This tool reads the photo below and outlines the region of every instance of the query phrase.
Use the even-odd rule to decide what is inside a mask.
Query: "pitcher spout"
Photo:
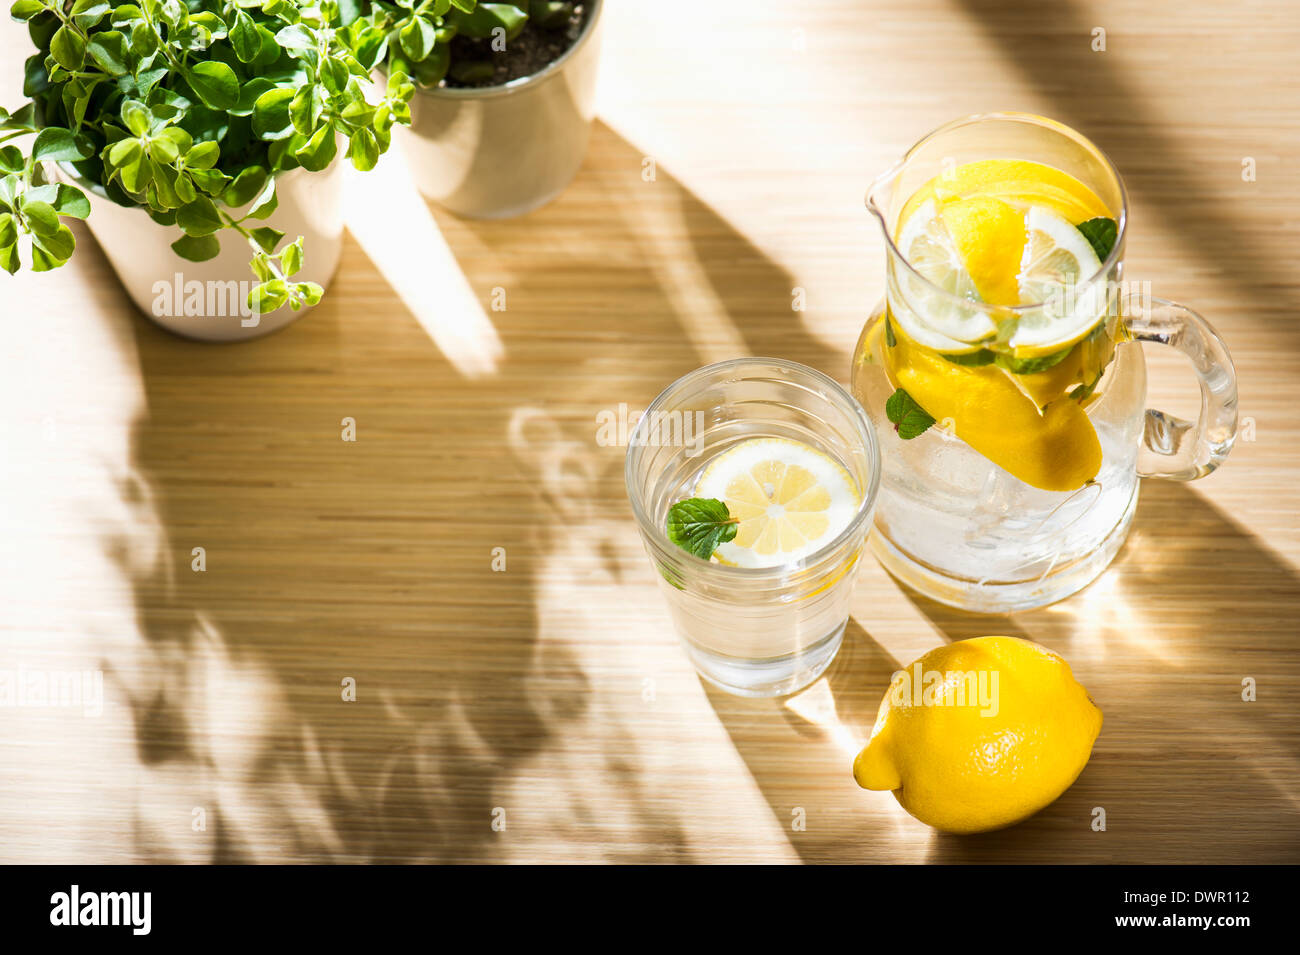
[[[906,164],[906,156],[898,160],[870,183],[865,194],[865,204],[867,209],[877,220],[883,232],[888,236],[890,232],[888,217],[896,184]]]

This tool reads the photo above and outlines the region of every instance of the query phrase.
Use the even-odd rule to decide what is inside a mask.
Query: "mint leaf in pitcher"
[[[1116,244],[1118,233],[1118,226],[1116,221],[1107,217],[1095,217],[1081,223],[1076,227],[1087,239],[1100,260],[1104,263]]]
[[[935,419],[924,410],[905,390],[900,388],[895,391],[886,402],[885,408],[887,417],[895,426],[895,430],[902,439],[909,440],[918,436],[926,431],[935,423]]]
[[[735,539],[739,519],[731,517],[725,503],[717,499],[705,498],[690,498],[675,503],[669,509],[666,525],[667,534],[671,542],[705,560],[710,559],[718,545]]]

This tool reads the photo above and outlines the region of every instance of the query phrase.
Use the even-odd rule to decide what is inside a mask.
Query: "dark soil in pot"
[[[491,39],[478,40],[460,36],[451,41],[452,67],[442,85],[448,88],[481,88],[502,85],[537,73],[562,56],[577,42],[587,25],[590,4],[583,3],[574,5],[572,14],[567,21],[551,28],[529,26],[502,51],[493,51]]]

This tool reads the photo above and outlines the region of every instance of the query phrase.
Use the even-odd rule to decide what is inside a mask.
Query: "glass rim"
[[[756,582],[780,581],[815,568],[842,548],[871,516],[881,480],[881,455],[875,428],[862,406],[848,390],[827,375],[806,365],[785,359],[759,356],[730,359],[703,366],[686,373],[664,388],[646,408],[629,437],[624,470],[626,492],[643,539],[656,545],[662,557],[696,573],[713,574],[724,580]],[[840,402],[856,426],[867,460],[866,484],[853,517],[837,536],[813,552],[795,561],[763,567],[740,567],[706,560],[671,543],[665,530],[652,522],[642,502],[634,470],[637,454],[651,446],[638,443],[642,422],[649,421],[652,413],[660,410],[671,397],[702,380],[746,366],[773,366],[809,379],[825,388],[831,398]],[[739,376],[723,380],[742,380]]]
[[[886,213],[875,199],[876,192],[895,178],[920,149],[938,137],[966,126],[992,121],[1016,122],[1051,130],[1081,145],[1096,157],[1115,182],[1120,198],[1116,240],[1109,254],[1098,270],[1078,287],[1086,289],[1103,279],[1121,258],[1128,221],[1128,195],[1122,178],[1108,155],[1090,139],[1067,125],[1037,114],[1015,111],[997,111],[969,115],[946,123],[934,129],[911,146],[903,155],[869,184],[865,198],[866,208],[878,221],[885,238],[887,254],[903,264],[912,277],[927,286],[927,295],[937,295],[967,308],[974,307],[982,311],[995,311],[1002,315],[1024,313],[1045,307],[1049,301],[1011,305],[997,305],[969,300],[939,287],[918,271],[897,246],[888,224]]]

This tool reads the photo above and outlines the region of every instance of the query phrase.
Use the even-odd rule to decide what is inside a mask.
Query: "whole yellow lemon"
[[[854,778],[865,789],[892,791],[903,808],[926,824],[952,833],[970,833],[1001,828],[1023,820],[1053,802],[1075,781],[1087,762],[1102,723],[1102,714],[1062,657],[1033,642],[1009,636],[986,636],[959,641],[934,649],[896,674],[881,704],[871,738],[854,762]]]

